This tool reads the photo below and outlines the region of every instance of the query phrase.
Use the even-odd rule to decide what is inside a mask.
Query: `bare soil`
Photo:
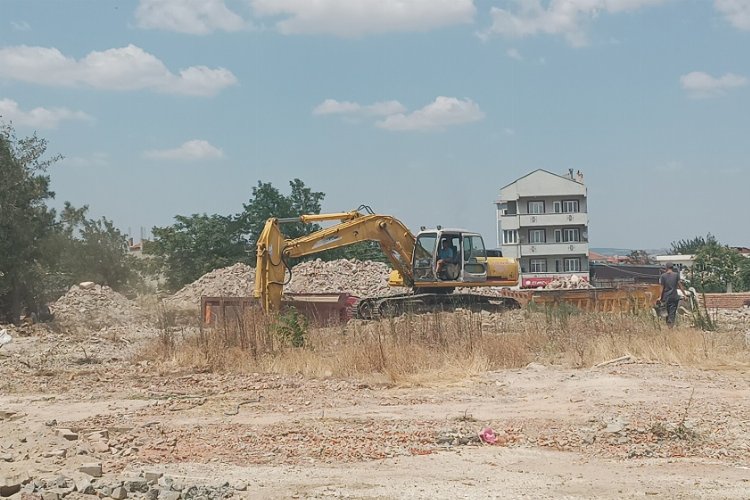
[[[746,365],[707,370],[628,361],[596,368],[574,369],[533,364],[522,369],[491,372],[459,382],[403,387],[373,380],[310,379],[269,374],[232,374],[169,372],[151,363],[134,361],[133,355],[155,331],[148,329],[108,329],[72,337],[37,327],[15,334],[13,342],[0,349],[0,487],[15,482],[24,488],[10,498],[39,498],[56,487],[58,498],[91,498],[60,479],[80,480],[79,468],[86,463],[101,463],[104,477],[92,479],[93,493],[104,496],[121,484],[130,498],[176,492],[184,498],[236,497],[259,498],[679,498],[750,498],[750,378]],[[497,433],[496,444],[483,444],[477,434],[488,426]],[[142,491],[126,480],[155,473]]]

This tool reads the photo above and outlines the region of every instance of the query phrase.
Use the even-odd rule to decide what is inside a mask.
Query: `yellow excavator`
[[[254,294],[266,311],[278,311],[281,306],[284,286],[291,278],[290,259],[302,257],[364,241],[376,241],[393,266],[388,285],[410,287],[412,292],[394,295],[361,298],[357,307],[357,316],[365,320],[411,312],[421,312],[462,308],[493,311],[520,307],[514,298],[467,292],[454,293],[456,288],[505,287],[518,285],[519,266],[515,260],[501,257],[488,257],[481,234],[459,229],[422,229],[416,236],[399,220],[391,216],[373,213],[369,207],[361,206],[356,210],[338,213],[303,215],[297,217],[268,219],[257,241],[257,260]],[[286,223],[316,223],[325,221],[339,221],[333,225],[295,239],[285,239],[280,227]]]

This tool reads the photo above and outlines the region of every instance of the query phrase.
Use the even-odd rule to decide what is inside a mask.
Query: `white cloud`
[[[172,73],[158,58],[131,44],[126,47],[91,52],[79,60],[63,55],[57,48],[21,46],[0,48],[0,79],[5,78],[43,85],[70,86],[87,86],[99,89],[116,90],[152,90],[160,92],[202,96],[214,95],[223,89],[237,83],[236,77],[226,68],[211,69],[204,66],[193,66],[182,70],[177,74]]]
[[[216,31],[223,31],[232,32],[242,30],[247,25],[242,17],[226,7],[224,0],[141,0],[135,12],[137,25],[142,28],[151,29],[159,29],[189,34],[203,35]]]
[[[356,102],[342,101],[338,101],[334,99],[327,99],[313,109],[313,114],[318,115],[327,115],[331,114],[355,116],[386,116],[406,111],[406,109],[402,104],[395,100],[376,102],[369,105],[362,105]]]
[[[694,71],[680,77],[680,83],[683,89],[687,91],[692,97],[715,97],[721,95],[727,91],[736,88],[742,87],[748,84],[748,78],[730,73],[717,78],[710,75],[704,72]]]
[[[511,58],[516,60],[521,61],[523,60],[523,56],[520,53],[516,48],[509,48],[506,52],[507,56]]]
[[[11,26],[14,31],[18,31],[23,32],[32,30],[31,29],[31,27],[29,23],[24,21],[11,21]]]
[[[86,156],[65,157],[60,163],[64,166],[82,168],[101,168],[109,166],[110,162],[110,158],[108,154],[103,152],[96,152]]]
[[[176,160],[189,161],[198,160],[219,159],[224,157],[223,151],[204,140],[191,140],[184,143],[177,148],[161,150],[152,150],[144,152],[144,157],[151,159],[166,160]]]
[[[737,28],[743,30],[750,30],[750,0],[715,0],[714,3],[715,8],[724,16],[727,21]]]
[[[12,121],[15,125],[34,128],[47,129],[56,128],[61,121],[70,121],[74,120],[83,121],[93,121],[91,116],[81,111],[74,111],[64,107],[50,108],[39,107],[26,111],[22,110],[17,102],[8,98],[0,100],[0,116],[5,121]]]
[[[344,37],[357,37],[376,33],[425,31],[441,27],[472,22],[476,11],[472,0],[250,0],[256,16],[279,16],[283,17],[277,24],[279,31],[285,34],[327,34]]]
[[[378,127],[389,130],[400,131],[419,131],[441,129],[451,126],[469,123],[480,120],[485,116],[477,104],[468,99],[459,99],[452,97],[439,96],[431,103],[420,109],[407,114],[401,113],[391,115],[376,123]]]
[[[491,8],[492,26],[480,36],[500,35],[510,38],[519,38],[543,34],[563,37],[573,46],[579,47],[587,44],[586,34],[582,25],[587,21],[593,20],[603,12],[611,14],[636,10],[641,8],[664,3],[668,0],[550,0],[544,4],[539,0],[514,0],[516,9]]]

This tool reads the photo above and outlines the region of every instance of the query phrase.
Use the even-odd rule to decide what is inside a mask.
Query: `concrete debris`
[[[582,279],[576,275],[570,275],[572,276],[558,278],[554,280],[547,284],[544,288],[547,289],[589,289],[594,287],[588,282]]]
[[[145,317],[139,307],[134,303],[109,287],[96,284],[91,286],[86,282],[80,285],[73,285],[66,294],[51,305],[51,309],[57,321],[92,330],[97,330],[105,326],[143,324]]]
[[[387,264],[379,262],[342,259],[328,261],[316,260],[304,262],[294,266],[290,283],[283,289],[287,293],[348,293],[361,297],[379,296],[393,294],[404,293],[406,289],[387,286],[391,268]]]
[[[204,275],[197,280],[187,285],[173,295],[165,299],[165,303],[174,307],[185,308],[194,308],[199,305],[202,296],[213,296],[245,297],[252,296],[255,274],[254,269],[243,263],[238,263],[231,266],[214,270]]]
[[[0,330],[0,347],[9,343],[12,341],[12,336],[8,333],[7,329],[4,329]]]
[[[87,464],[83,464],[79,469],[79,471],[90,476],[95,477],[102,477],[102,463],[89,463]]]
[[[404,293],[407,289],[390,287],[387,283],[391,268],[385,263],[344,259],[325,261],[317,259],[301,263],[293,267],[291,281],[284,289],[284,293],[348,293],[361,297],[378,296],[391,294]],[[167,305],[180,308],[194,308],[199,305],[202,296],[248,297],[252,296],[255,277],[255,270],[242,262],[232,266],[211,271],[164,300]]]

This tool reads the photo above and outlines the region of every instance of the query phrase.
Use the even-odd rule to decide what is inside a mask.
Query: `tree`
[[[156,256],[158,266],[165,276],[167,288],[174,291],[195,280],[204,274],[218,268],[224,267],[240,262],[251,262],[250,253],[242,235],[241,224],[232,216],[194,214],[190,216],[176,216],[174,225],[160,228],[153,227],[154,240],[145,244],[144,253]]]
[[[629,264],[638,265],[646,265],[651,264],[655,261],[651,258],[645,250],[632,250],[627,257],[627,259]]]
[[[697,250],[693,266],[688,274],[692,285],[700,291],[709,292],[727,292],[728,290],[739,291],[743,289],[743,269],[747,264],[744,257],[735,250],[719,243],[714,239]]]
[[[284,195],[270,183],[264,183],[260,181],[252,189],[252,195],[247,204],[243,204],[244,212],[237,216],[249,245],[254,249],[259,236],[268,218],[274,217],[281,218],[289,218],[307,214],[319,214],[321,210],[321,203],[325,196],[323,192],[314,192],[299,179],[295,179],[289,182],[292,192],[288,195]],[[320,228],[315,224],[285,223],[282,229],[286,238],[297,238]]]
[[[694,255],[702,248],[707,245],[713,244],[717,244],[716,238],[712,235],[709,232],[706,237],[698,236],[691,239],[684,239],[671,243],[671,248],[669,254],[674,255]]]
[[[135,257],[129,254],[126,238],[110,219],[104,217],[97,219],[86,218],[88,206],[76,209],[67,201],[58,221],[59,266],[60,272],[70,277],[71,282],[91,281],[109,286],[118,291],[127,291],[137,284],[139,277],[136,271]]]
[[[50,179],[46,172],[49,166],[62,158],[58,155],[44,159],[48,143],[35,135],[18,140],[11,125],[1,125],[0,130],[0,320],[18,322],[24,307],[35,307],[42,299],[42,291],[38,285],[45,273],[45,257],[42,242],[53,232],[55,214],[45,203],[55,195],[49,188]]]

